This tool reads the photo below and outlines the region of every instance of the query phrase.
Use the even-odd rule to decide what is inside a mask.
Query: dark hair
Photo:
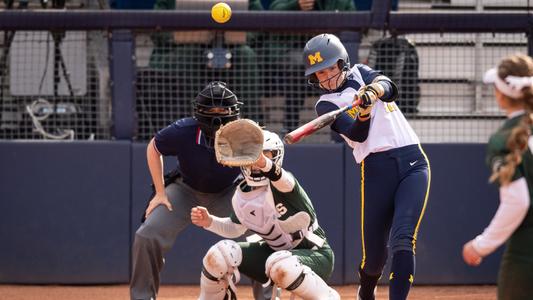
[[[505,156],[505,161],[500,168],[494,170],[490,178],[491,183],[498,179],[501,185],[505,185],[510,182],[517,166],[521,163],[523,152],[527,149],[529,136],[531,135],[531,127],[533,124],[532,116],[533,112],[533,86],[527,86],[522,89],[522,96],[519,98],[513,98],[507,97],[512,103],[516,103],[520,102],[524,104],[525,114],[522,118],[518,126],[512,129],[511,133],[508,138],[506,143],[510,153]],[[509,75],[522,77],[533,76],[533,59],[527,55],[521,54],[514,54],[503,59],[498,66],[498,77],[503,80]]]

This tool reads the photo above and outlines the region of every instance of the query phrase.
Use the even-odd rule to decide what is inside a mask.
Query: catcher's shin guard
[[[294,256],[288,251],[278,251],[269,256],[266,263],[266,275],[277,285],[299,297],[305,300],[340,300],[340,296],[336,291],[327,285],[325,281],[321,278],[308,267],[301,264],[296,256]]]
[[[201,276],[201,290],[199,300],[232,300],[236,299],[235,292],[236,290],[235,285],[239,280],[239,273],[237,268],[240,264],[242,260],[242,252],[238,244],[230,240],[224,240],[217,243],[210,248],[203,259],[203,268]]]
[[[231,289],[230,289],[227,281],[223,279],[217,280],[210,279],[203,271],[201,275],[201,290],[200,295],[198,299],[201,300],[232,300],[236,299],[235,295]]]

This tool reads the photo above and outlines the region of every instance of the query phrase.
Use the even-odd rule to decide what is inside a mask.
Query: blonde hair
[[[493,171],[490,180],[492,182],[498,180],[501,185],[505,185],[510,182],[517,166],[521,163],[523,152],[527,149],[529,136],[531,135],[531,127],[533,124],[533,86],[527,86],[522,89],[522,96],[519,98],[513,98],[507,97],[512,104],[523,103],[526,113],[522,118],[518,126],[512,129],[511,133],[508,138],[506,144],[510,152],[505,156],[505,160],[501,167]],[[521,77],[533,76],[533,59],[527,55],[521,54],[514,54],[503,59],[498,66],[498,77],[504,79],[509,75]]]

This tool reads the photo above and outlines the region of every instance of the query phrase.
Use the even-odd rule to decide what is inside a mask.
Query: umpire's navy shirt
[[[235,180],[240,173],[240,169],[227,167],[218,163],[216,159],[214,149],[207,145],[204,135],[200,129],[197,121],[193,118],[184,118],[176,121],[172,124],[158,132],[155,137],[155,145],[160,154],[167,156],[177,156],[179,166],[183,180],[188,185],[197,191],[205,193],[218,193],[232,185]]]

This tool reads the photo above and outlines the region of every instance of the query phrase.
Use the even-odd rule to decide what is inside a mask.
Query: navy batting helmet
[[[208,84],[197,96],[193,102],[194,117],[198,122],[201,129],[207,137],[212,139],[220,126],[234,120],[238,119],[240,115],[240,107],[241,103],[233,92],[227,88],[225,83],[220,81],[213,81]]]
[[[306,44],[303,51],[303,59],[305,67],[305,76],[308,77],[311,83],[315,82],[316,80],[314,73],[338,63],[339,67],[342,71],[347,71],[350,66],[349,56],[344,46],[337,36],[330,34],[320,34],[309,40]]]

